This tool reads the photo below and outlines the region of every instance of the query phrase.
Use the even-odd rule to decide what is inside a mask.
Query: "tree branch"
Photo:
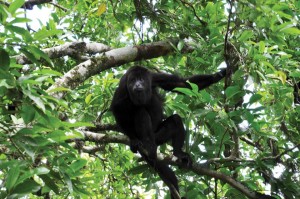
[[[167,157],[161,154],[158,154],[158,159],[159,161],[163,161],[167,164],[180,167],[181,168],[185,168],[188,173],[188,171],[192,171],[195,173],[199,175],[206,175],[222,181],[229,184],[230,185],[244,194],[248,197],[252,199],[275,199],[275,198],[268,195],[262,194],[258,192],[251,190],[245,186],[240,182],[239,182],[232,178],[222,173],[209,169],[203,167],[203,164],[195,163],[194,162],[192,166],[188,167],[187,167],[180,162],[176,161],[176,159],[169,157]],[[129,139],[127,136],[123,135],[111,135],[99,133],[95,133],[90,131],[86,131],[81,129],[80,132],[84,134],[85,138],[83,139],[86,141],[91,141],[93,142],[106,144],[109,143],[119,143],[129,145]],[[87,148],[82,147],[84,151],[89,152],[95,153],[97,149],[102,149],[101,147]]]
[[[76,87],[81,83],[90,77],[110,68],[116,67],[126,63],[159,57],[169,54],[175,51],[174,46],[177,46],[178,40],[169,40],[165,41],[162,41],[145,44],[137,46],[130,46],[111,50],[100,55],[79,64],[69,71],[62,77],[56,81],[55,85],[49,88],[48,91],[53,89],[57,87],[64,87],[72,89]],[[182,50],[182,52],[190,52],[194,49],[187,44]],[[58,98],[62,98],[65,93],[61,92],[59,93],[55,93],[54,96]]]
[[[70,42],[72,43],[67,43],[63,45],[44,49],[43,52],[48,55],[49,58],[52,59],[58,58],[66,56],[74,57],[78,57],[84,54],[85,53],[91,54],[102,53],[111,50],[112,48],[106,45],[99,43],[93,42],[89,43],[83,42]],[[26,64],[30,64],[31,62],[25,55],[21,54],[13,57],[11,58],[15,58],[17,63],[22,65]]]
[[[33,6],[38,5],[39,5],[52,2],[52,0],[28,0],[20,7],[22,8],[32,10],[33,8]],[[0,1],[0,4],[3,4],[7,6],[10,6],[10,4],[6,2]]]
[[[195,173],[199,175],[206,175],[222,181],[230,185],[241,192],[249,198],[254,199],[276,199],[273,197],[268,195],[262,194],[258,192],[250,190],[249,188],[245,186],[241,183],[230,177],[222,173],[208,169],[201,167],[201,165],[197,164],[193,164],[191,170]]]
[[[241,61],[240,55],[234,45],[229,42],[229,38],[231,30],[230,25],[233,12],[233,1],[229,1],[230,6],[227,24],[227,30],[225,35],[224,44],[224,52],[225,62],[227,66],[227,71],[226,73],[224,90],[226,90],[232,83],[232,75],[237,69]],[[234,157],[239,158],[239,138],[237,134],[237,129],[233,128],[231,128],[230,133],[231,138],[234,143],[234,147],[231,151],[230,156]],[[224,108],[226,113],[230,113],[230,109],[228,105],[227,106],[226,104]],[[226,94],[225,97],[227,97]]]

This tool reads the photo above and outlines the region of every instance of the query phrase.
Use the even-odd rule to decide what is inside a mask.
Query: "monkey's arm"
[[[190,87],[187,81],[194,83],[198,85],[199,90],[201,90],[211,85],[220,81],[226,74],[226,69],[222,69],[221,71],[213,74],[207,75],[196,75],[186,78],[182,78],[176,75],[161,73],[154,73],[152,74],[153,86],[157,86],[163,89],[168,91],[172,91],[174,88],[179,87],[189,88]]]
[[[213,84],[218,82],[225,77],[226,73],[226,69],[222,69],[222,70],[216,73],[208,75],[196,75],[185,79],[187,80],[198,85],[199,90],[201,90]]]

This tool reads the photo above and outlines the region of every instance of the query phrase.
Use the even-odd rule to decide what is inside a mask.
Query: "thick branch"
[[[88,131],[78,130],[83,133],[85,137],[84,140],[87,141],[91,141],[93,142],[106,144],[109,143],[116,143],[129,145],[129,138],[127,136],[123,135],[111,135],[99,133],[95,133],[90,131]]]
[[[45,49],[44,48],[43,52],[48,55],[49,58],[52,59],[63,57],[65,56],[76,57],[83,55],[85,53],[91,54],[102,53],[111,50],[112,48],[106,45],[99,43],[93,42],[89,43],[83,42],[70,42],[72,43],[67,43],[63,45]],[[20,55],[12,57],[15,58],[17,63],[22,65],[26,64],[30,64],[32,62],[24,55],[22,54]]]
[[[94,132],[112,131],[116,131],[120,132],[120,128],[115,124],[108,124],[104,125],[96,124],[95,127],[87,127],[86,130]]]
[[[27,0],[22,6],[21,8],[28,9],[30,10],[34,7],[32,6],[39,5],[52,2],[52,0]],[[8,6],[11,4],[2,1],[0,3],[2,4],[6,4],[4,5]]]
[[[110,68],[122,65],[123,64],[146,59],[149,59],[166,55],[175,51],[174,46],[177,46],[178,40],[169,40],[167,41],[163,41],[151,43],[146,44],[137,46],[130,46],[111,50],[96,57],[88,60],[76,66],[71,70],[67,72],[64,76],[57,80],[55,85],[52,86],[49,90],[59,87],[74,88],[84,81],[88,78]],[[183,48],[183,52],[189,52],[193,50],[192,48],[187,45]],[[56,93],[54,97],[60,98],[64,96],[64,93]]]
[[[197,164],[193,164],[192,168],[191,169],[193,172],[199,175],[206,175],[222,181],[230,185],[244,194],[249,198],[254,199],[275,199],[274,197],[256,192],[257,191],[253,191],[248,188],[241,183],[230,177],[222,173],[208,169],[204,168]]]
[[[255,191],[253,191],[248,188],[241,183],[226,175],[222,173],[202,167],[204,166],[195,162],[191,167],[185,169],[188,171],[192,171],[197,174],[200,175],[206,175],[222,181],[229,184],[230,185],[240,191],[248,197],[252,199],[274,199],[273,197],[259,193]],[[85,136],[85,141],[91,141],[99,143],[119,143],[129,145],[129,140],[127,136],[123,135],[111,135],[94,133],[89,131],[80,130]],[[166,158],[160,154],[158,156],[159,161],[163,161],[168,164],[181,167],[185,167],[181,163],[171,158]],[[94,149],[89,149],[94,153],[95,151],[95,147]]]

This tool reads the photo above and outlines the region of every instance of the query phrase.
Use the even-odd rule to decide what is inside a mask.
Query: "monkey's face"
[[[142,72],[144,73],[131,73],[128,75],[127,84],[127,88],[130,98],[134,105],[135,105],[139,106],[146,105],[150,102],[152,93],[151,77],[150,73],[146,73]]]

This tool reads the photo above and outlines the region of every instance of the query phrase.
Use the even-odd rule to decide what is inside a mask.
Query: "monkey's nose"
[[[137,82],[134,86],[133,90],[139,92],[144,90],[144,86],[142,84],[138,83]]]

